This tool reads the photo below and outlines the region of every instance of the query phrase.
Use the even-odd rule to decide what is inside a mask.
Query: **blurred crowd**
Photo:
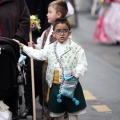
[[[120,4],[119,0],[111,0],[113,1],[106,2],[102,2],[102,4],[99,14],[98,20],[97,20],[94,39],[100,42],[107,43],[115,43],[119,44],[120,42]]]
[[[94,31],[94,35],[93,36],[95,41],[103,43],[112,44],[117,44],[115,43],[119,44],[120,42],[120,0],[74,0],[75,8],[77,12],[79,12],[83,11],[87,12],[91,14],[91,16],[96,16],[97,14],[98,18],[96,22],[96,26]]]

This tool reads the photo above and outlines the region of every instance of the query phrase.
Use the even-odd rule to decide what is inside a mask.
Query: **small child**
[[[61,0],[59,0],[51,2],[48,6],[48,11],[47,15],[48,21],[49,24],[50,22],[51,26],[42,33],[41,37],[37,38],[37,44],[32,43],[28,43],[28,45],[36,49],[42,49],[48,45],[49,44],[54,43],[52,42],[56,41],[54,37],[52,35],[53,30],[53,26],[52,25],[56,19],[59,18],[65,18],[68,11],[67,5],[65,1]]]
[[[73,42],[71,36],[70,38],[71,32],[71,28],[69,23],[67,19],[63,18],[59,18],[54,22],[53,27],[53,36],[58,40],[45,48],[40,50],[34,49],[30,47],[28,47],[21,43],[19,44],[23,47],[23,51],[30,57],[40,60],[47,60],[48,62],[47,70],[46,75],[46,80],[50,90],[48,93],[49,98],[48,103],[48,108],[50,112],[50,116],[55,118],[55,120],[64,120],[64,116],[65,112],[67,112],[69,117],[69,120],[78,120],[78,115],[85,112],[86,104],[82,88],[79,81],[79,76],[83,76],[85,72],[87,69],[87,63],[85,53],[83,49],[78,45],[74,42]],[[67,95],[62,95],[62,91],[61,90],[65,84],[64,84],[67,79],[68,81],[66,82],[70,83],[71,78],[73,78],[72,82],[76,84],[68,84],[69,90],[65,90],[70,92],[72,88],[73,89],[72,85],[76,87],[73,91],[74,95],[74,96],[69,95],[69,92],[64,93]]]

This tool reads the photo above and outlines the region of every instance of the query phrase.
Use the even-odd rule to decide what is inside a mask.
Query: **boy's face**
[[[64,24],[61,23],[57,24],[53,33],[53,36],[61,43],[62,43],[67,40],[71,33],[71,31],[69,31],[69,27],[64,23],[62,23]]]
[[[58,14],[53,6],[49,6],[51,7],[48,7],[48,15],[47,13],[48,23],[52,24],[52,22],[53,24],[56,19],[61,17],[61,13],[59,11]]]

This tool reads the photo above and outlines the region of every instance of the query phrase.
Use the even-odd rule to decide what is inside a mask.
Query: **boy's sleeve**
[[[88,66],[85,53],[83,49],[81,48],[78,54],[78,56],[77,60],[78,58],[77,62],[78,60],[77,65],[75,69],[76,70],[75,77],[78,78],[79,78],[80,75],[82,75],[82,77],[87,69],[87,64]]]
[[[39,50],[35,49],[34,49],[31,47],[24,46],[23,48],[23,52],[24,52],[30,57],[34,59],[40,60],[44,61],[42,60],[47,60],[47,56],[48,48]]]

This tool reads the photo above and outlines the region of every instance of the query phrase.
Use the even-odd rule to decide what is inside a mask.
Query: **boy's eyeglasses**
[[[58,29],[54,31],[56,34],[68,34],[70,32],[68,31],[70,30],[66,29],[61,30],[63,29]]]

